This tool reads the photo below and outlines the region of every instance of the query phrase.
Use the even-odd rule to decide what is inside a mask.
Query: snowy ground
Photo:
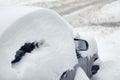
[[[99,54],[101,61],[102,59],[101,67],[100,71],[90,80],[120,80],[120,62],[119,64],[120,56],[120,52],[119,54],[120,48],[120,36],[119,38],[120,30],[120,0],[82,0],[65,0],[67,1],[61,0],[56,0],[48,2],[41,2],[36,0],[35,2],[30,2],[28,1],[24,3],[24,1],[20,1],[22,5],[23,4],[29,6],[39,6],[51,8],[55,10],[63,16],[70,24],[74,26],[76,32],[80,33],[81,35],[90,36],[95,38],[98,44]],[[9,5],[5,1],[3,2],[7,4],[0,4],[0,5]],[[13,2],[10,4],[14,3],[15,4],[19,2]],[[77,5],[74,5],[75,4]]]
[[[120,36],[119,38],[120,30],[120,1],[114,1],[114,2],[107,4],[103,6],[99,5],[91,6],[90,7],[80,11],[78,11],[69,15],[65,16],[66,19],[69,20],[72,25],[75,25],[75,31],[81,33],[79,34],[87,36],[86,35],[90,36],[95,37],[96,40],[98,44],[99,54],[100,57],[102,61],[101,66],[101,68],[98,74],[94,76],[91,80],[120,80],[120,62],[119,64],[120,57],[120,53],[119,55],[120,49]],[[74,21],[70,20],[71,17]],[[75,24],[74,22],[75,20]],[[78,16],[75,16],[76,15]]]
[[[54,0],[0,0],[0,6],[9,6],[18,5],[25,4],[29,4],[37,2],[37,3],[40,2],[47,2],[56,1]]]

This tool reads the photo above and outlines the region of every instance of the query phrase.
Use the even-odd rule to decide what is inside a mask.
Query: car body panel
[[[88,49],[84,50],[85,51],[79,50],[76,51],[77,55],[80,55],[79,59],[78,57],[78,62],[79,64],[85,72],[89,78],[92,77],[93,73],[92,75],[92,67],[94,64],[95,60],[99,58],[98,55],[98,51],[96,41],[95,42],[94,38],[87,38],[82,36],[81,38],[81,36],[77,34],[77,36],[76,41],[77,39],[80,40],[85,40],[83,41],[87,42],[88,45]],[[75,41],[76,49],[79,48],[80,45]]]

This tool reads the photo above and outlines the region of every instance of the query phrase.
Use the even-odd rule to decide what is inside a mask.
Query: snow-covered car
[[[75,37],[76,34],[73,34],[74,32],[71,25],[55,12],[51,10],[42,8],[30,7],[11,7],[7,8],[0,8],[0,60],[0,80],[52,80],[80,80],[78,79],[85,80],[84,77],[88,80],[87,76],[90,77],[97,72],[97,71],[99,67],[97,64],[97,66],[93,63],[98,59],[97,48],[97,47],[93,39],[92,40],[88,39],[82,39],[80,35],[80,37]],[[82,79],[81,75],[84,75]],[[80,74],[80,79],[79,77]]]
[[[80,65],[85,72],[89,78],[93,76],[92,75],[96,74],[100,67],[99,68],[99,64],[97,64],[97,62],[99,59],[97,46],[96,42],[93,38],[89,38],[81,37],[81,36],[77,34],[77,37],[74,38],[75,43],[76,47],[76,52],[79,65]]]

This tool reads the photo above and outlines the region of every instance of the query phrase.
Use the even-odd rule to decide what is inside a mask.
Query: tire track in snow
[[[109,3],[115,0],[105,0],[107,1],[103,0],[96,0],[98,1],[94,0],[93,1],[87,0],[88,1],[77,0],[79,1],[75,1],[64,5],[58,6],[54,6],[50,8],[53,9],[63,16],[71,13],[79,10],[93,5],[104,4]]]
[[[68,13],[70,11],[68,10],[73,10],[73,8],[75,8],[79,6],[80,5],[84,5],[91,2],[92,1],[86,1],[88,0],[84,1],[86,0],[80,0],[76,1],[77,0],[70,2],[70,1],[67,3],[65,3],[60,6],[54,6],[50,8],[53,9],[62,15],[63,13],[63,15]]]
[[[120,21],[118,22],[109,22],[97,23],[90,23],[90,25],[95,26],[101,26],[110,27],[114,27],[112,26],[116,27],[120,27]]]

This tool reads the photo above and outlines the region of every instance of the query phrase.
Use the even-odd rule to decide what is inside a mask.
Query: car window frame
[[[78,39],[74,38],[74,41],[84,41],[86,44],[86,49],[79,49],[79,51],[87,51],[89,49],[89,45],[87,41],[82,39]]]

